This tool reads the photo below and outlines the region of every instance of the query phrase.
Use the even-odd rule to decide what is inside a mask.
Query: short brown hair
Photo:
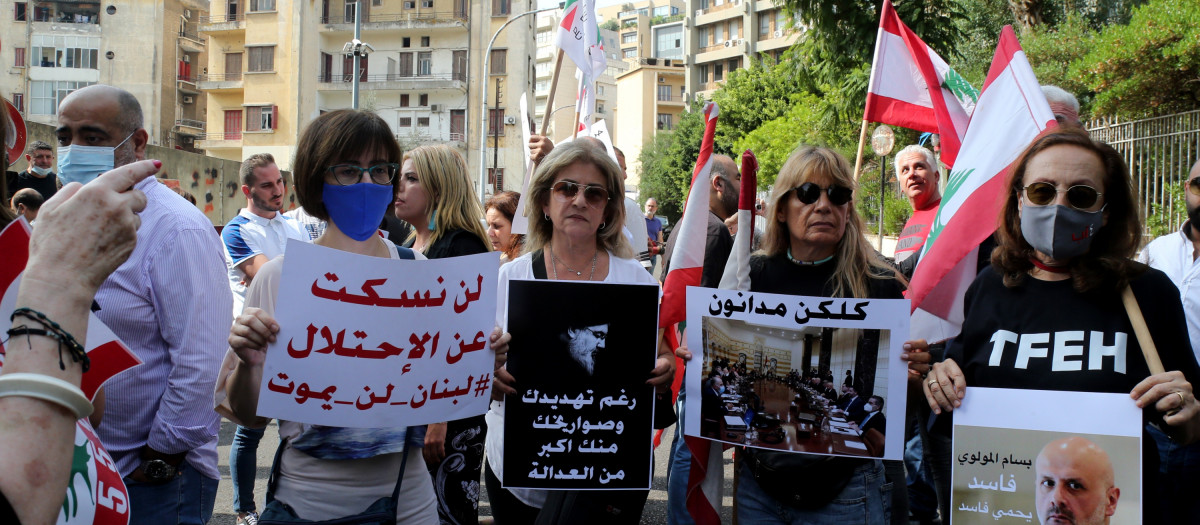
[[[494,209],[498,211],[503,217],[511,223],[514,219],[517,209],[520,197],[520,193],[513,191],[504,191],[495,194],[486,200],[484,207],[485,215],[487,210]],[[505,255],[511,259],[519,255],[524,245],[524,240],[525,236],[522,234],[511,234],[512,240],[512,245]]]
[[[1036,251],[1024,238],[1021,227],[1019,199],[1027,166],[1034,157],[1051,147],[1062,145],[1074,146],[1091,152],[1100,160],[1104,168],[1102,189],[1107,220],[1094,236],[1088,252],[1073,259],[1069,264],[1074,288],[1081,293],[1100,288],[1119,290],[1127,285],[1129,278],[1144,271],[1144,267],[1130,260],[1138,248],[1142,227],[1135,193],[1126,164],[1120,154],[1107,144],[1092,139],[1084,129],[1072,126],[1056,126],[1043,131],[1020,155],[1014,162],[1005,187],[1007,191],[997,226],[997,246],[991,254],[991,261],[1008,287],[1019,286],[1033,266],[1032,260]]]
[[[295,191],[299,203],[309,215],[320,220],[329,221],[329,216],[322,199],[326,172],[330,166],[357,158],[365,152],[379,152],[380,158],[390,163],[399,163],[401,159],[401,150],[388,124],[376,114],[368,111],[351,109],[341,109],[320,115],[306,127],[296,146],[296,155],[292,165]],[[393,194],[398,183],[399,176],[392,180]]]
[[[254,169],[265,167],[275,163],[273,156],[268,153],[258,153],[251,156],[244,160],[239,170],[239,175],[242,186],[252,186],[256,183]]]

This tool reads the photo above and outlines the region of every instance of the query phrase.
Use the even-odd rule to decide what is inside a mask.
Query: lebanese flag
[[[994,232],[1005,192],[1005,179],[1011,164],[1037,135],[1056,122],[1033,71],[1010,25],[1002,30],[990,70],[969,128],[964,138],[959,158],[948,178],[937,216],[933,223],[911,283],[908,297],[913,304],[911,334],[914,339],[923,338],[930,341],[942,341],[958,335],[963,321],[963,302],[966,289],[976,275],[978,246]]]
[[[941,161],[953,166],[978,97],[978,92],[900,20],[890,0],[884,0],[863,120],[941,134]]]
[[[707,233],[708,207],[711,187],[709,183],[716,125],[719,109],[715,102],[706,102],[703,110],[706,124],[701,146],[694,170],[690,188],[682,216],[676,227],[678,238],[672,250],[668,273],[664,281],[664,294],[660,311],[659,328],[666,328],[686,320],[686,287],[700,285]]]
[[[724,476],[722,451],[729,447],[701,437],[685,436],[685,441],[690,450],[692,457],[688,478],[685,502],[690,515],[698,525],[719,524]],[[719,285],[721,289],[750,290],[750,257],[754,232],[754,209],[757,186],[756,179],[758,164],[754,154],[747,149],[742,156],[738,219],[738,227],[731,253]]]

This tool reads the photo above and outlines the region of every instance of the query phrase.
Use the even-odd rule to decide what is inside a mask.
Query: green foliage
[[[681,216],[704,132],[703,100],[696,100],[688,112],[684,112],[674,130],[658,132],[650,142],[644,146],[639,156],[641,167],[641,179],[639,183],[639,195],[643,203],[646,198],[653,197],[659,202],[659,213],[667,217],[673,225]],[[715,154],[729,154],[730,150],[717,145],[713,148]]]
[[[1146,218],[1145,228],[1152,239],[1172,232],[1176,229],[1174,225],[1178,223],[1177,219],[1187,217],[1185,190],[1183,183],[1171,183],[1166,188],[1168,195],[1165,201],[1172,204],[1168,206],[1164,203],[1155,202],[1151,205],[1151,209]]]
[[[1089,48],[1095,45],[1096,33],[1088,25],[1085,19],[1073,14],[1056,27],[1038,28],[1025,33],[1021,38],[1021,44],[1041,85],[1055,85],[1075,95],[1081,104],[1080,115],[1089,114],[1092,100],[1094,95],[1078,72],[1072,71],[1074,64],[1079,62],[1087,53]]]
[[[619,29],[618,21],[615,19],[610,19],[599,25],[600,28],[612,31],[618,31]]]
[[[791,59],[777,64],[769,58],[764,61],[753,60],[748,67],[730,72],[721,88],[713,94],[713,100],[721,107],[715,141],[724,148],[742,151],[742,148],[734,148],[734,144],[747,133],[756,129],[765,123],[784,116],[794,104],[793,97],[805,91]]]
[[[793,103],[785,115],[762,124],[736,141],[733,150],[739,153],[748,149],[754,152],[759,163],[758,188],[762,190],[769,189],[774,183],[783,164],[793,151],[802,145],[816,145],[830,147],[852,160],[857,148],[853,130],[845,128],[829,128],[822,124],[827,103],[811,93],[801,93],[793,96]]]
[[[664,15],[654,16],[651,20],[651,25],[653,26],[663,24],[670,23],[682,20],[685,16],[681,13],[674,15]]]
[[[860,176],[854,198],[857,210],[865,223],[869,234],[878,234],[879,228],[880,170],[878,157],[866,163]],[[898,235],[912,212],[910,203],[899,193],[891,158],[889,155],[886,178],[894,180],[887,182],[884,193],[884,235]]]

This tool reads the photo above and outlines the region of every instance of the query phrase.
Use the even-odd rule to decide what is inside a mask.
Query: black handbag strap
[[[277,487],[280,465],[282,454],[287,445],[287,439],[284,438],[277,449],[273,461],[269,478],[268,483],[265,501],[268,504],[274,500],[274,493]],[[398,504],[398,500],[406,468],[407,461],[410,449],[407,432],[406,431],[402,462],[399,471],[398,478],[391,496],[393,504]]]
[[[538,279],[544,280],[548,279],[547,269],[545,263],[544,254],[543,250],[539,249],[531,254],[532,262],[532,270],[535,278]]]

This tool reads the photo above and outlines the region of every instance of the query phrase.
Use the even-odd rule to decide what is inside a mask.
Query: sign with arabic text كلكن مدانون
[[[290,239],[283,267],[275,317],[281,329],[274,343],[268,347],[257,411],[261,416],[328,426],[368,428],[401,427],[448,421],[483,414],[487,409],[495,358],[489,343],[495,320],[498,253],[490,253],[425,261],[397,260],[359,255]]]
[[[649,489],[651,480],[654,391],[646,382],[655,363],[657,347],[658,287],[654,285],[529,280],[512,280],[508,290],[508,332],[513,336],[506,367],[517,382],[518,394],[506,396],[504,410],[504,452],[502,480],[506,488],[594,490]]]

